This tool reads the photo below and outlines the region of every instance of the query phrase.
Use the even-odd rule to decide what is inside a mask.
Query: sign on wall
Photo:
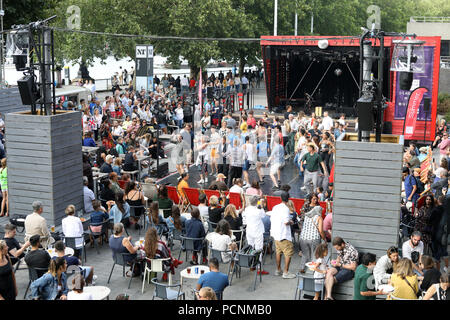
[[[136,65],[136,90],[141,91],[139,90],[145,89],[146,92],[153,91],[153,56],[154,58],[153,46],[149,45],[136,45],[136,57],[135,61]]]

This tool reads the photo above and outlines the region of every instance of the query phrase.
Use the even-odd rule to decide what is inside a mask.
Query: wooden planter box
[[[76,206],[77,211],[83,209],[82,153],[81,151],[82,143],[81,139],[82,135],[81,116],[80,112],[66,111],[58,111],[56,115],[47,116],[33,115],[28,111],[7,114],[5,123],[8,175],[9,210],[11,214],[31,214],[33,201],[40,200],[44,206],[43,216],[49,224],[60,225],[62,220],[65,216],[65,208],[71,203]]]

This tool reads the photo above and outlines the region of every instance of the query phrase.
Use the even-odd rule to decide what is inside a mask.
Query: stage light
[[[394,40],[393,42],[395,45],[392,57],[391,66],[390,70],[399,72],[400,82],[400,89],[405,90],[410,90],[413,78],[413,73],[423,73],[425,64],[424,61],[424,50],[423,46],[426,41],[420,40],[409,40],[404,39],[402,40]]]
[[[329,42],[328,44],[328,40],[324,39],[318,41],[318,46],[320,49],[324,49],[328,48]]]

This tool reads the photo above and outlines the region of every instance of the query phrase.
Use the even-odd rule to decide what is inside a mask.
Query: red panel
[[[185,193],[191,205],[198,206],[200,202],[199,201],[199,189],[191,188],[184,188]]]
[[[229,193],[229,203],[235,205],[236,209],[240,209],[242,207],[242,203],[240,193],[230,192]]]
[[[302,207],[303,207],[305,200],[303,199],[290,198],[290,199],[294,204],[295,209],[297,214],[300,213]]]
[[[219,199],[220,197],[220,192],[216,190],[203,190],[203,191],[207,197],[207,198],[209,202],[210,197],[214,195],[218,197]]]
[[[176,187],[172,186],[167,186],[168,193],[168,197],[176,204],[180,203],[179,202],[179,198],[177,192]]]
[[[280,197],[270,196],[266,196],[267,204],[267,210],[270,211],[271,211],[274,206],[280,204],[282,202]]]

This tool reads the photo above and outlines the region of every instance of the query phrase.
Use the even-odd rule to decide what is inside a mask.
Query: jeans
[[[320,239],[308,240],[304,240],[300,239],[300,245],[302,253],[302,258],[300,264],[300,269],[304,269],[306,263],[312,261],[314,257],[314,255],[316,248],[320,243]]]
[[[306,169],[305,168],[304,175],[304,185],[308,193],[309,194],[313,193],[316,188],[317,188],[318,180],[318,171],[312,172],[310,172]],[[312,183],[312,187],[311,185]]]

